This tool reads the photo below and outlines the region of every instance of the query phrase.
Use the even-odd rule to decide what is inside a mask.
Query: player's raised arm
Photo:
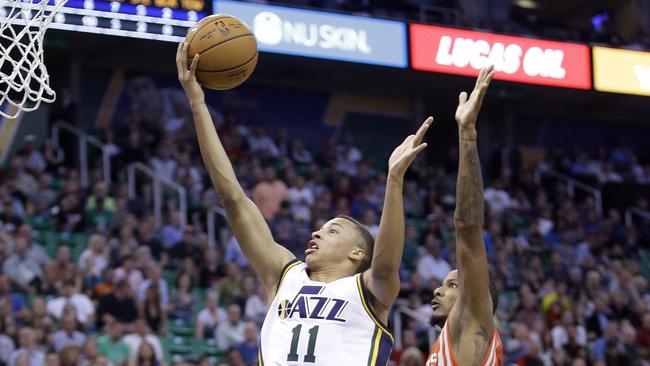
[[[484,207],[483,186],[477,144],[476,120],[486,91],[494,74],[493,66],[480,71],[474,89],[469,96],[464,92],[460,93],[458,106],[455,116],[459,130],[459,169],[457,183],[457,198],[454,219],[456,234],[458,274],[459,278],[459,294],[450,316],[452,333],[456,339],[472,337],[477,353],[481,358],[485,354],[494,330],[492,302],[489,289],[489,274],[487,258],[482,232],[484,221]]]
[[[405,231],[403,201],[403,182],[405,173],[415,158],[427,145],[421,141],[434,119],[430,116],[421,126],[415,135],[408,136],[401,145],[396,148],[389,158],[389,169],[387,178],[385,198],[378,233],[376,238],[371,266],[364,275],[364,279],[369,290],[379,304],[379,310],[388,311],[399,292],[400,284],[398,273],[403,251]]]
[[[223,202],[229,223],[238,242],[244,254],[264,283],[269,292],[273,292],[284,265],[295,257],[288,250],[274,242],[268,225],[257,207],[245,194],[236,177],[235,173],[216,131],[205,102],[203,91],[195,76],[195,72],[198,61],[198,55],[194,58],[189,71],[187,67],[187,45],[183,42],[178,47],[176,59],[179,80],[189,100],[193,115],[201,154],[214,186]],[[270,293],[269,298],[273,298],[274,294]]]

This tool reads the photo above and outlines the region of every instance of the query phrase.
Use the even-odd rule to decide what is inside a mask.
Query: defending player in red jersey
[[[486,251],[482,235],[482,229],[484,221],[484,207],[483,188],[480,165],[477,148],[476,120],[485,94],[495,72],[492,66],[481,71],[470,97],[463,91],[459,97],[459,103],[455,116],[459,130],[459,168],[457,184],[457,199],[454,219],[456,231],[457,255],[458,269],[449,273],[441,286],[434,291],[432,324],[442,327],[442,332],[437,340],[425,366],[502,366],[503,350],[501,340],[493,321],[493,315],[498,300],[495,289],[490,283]]]

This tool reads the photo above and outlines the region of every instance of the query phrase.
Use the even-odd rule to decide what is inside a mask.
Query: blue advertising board
[[[241,19],[253,30],[257,39],[259,50],[269,52],[363,63],[405,68],[407,63],[406,25],[402,22],[300,9],[223,0],[214,0],[214,13],[233,15]]]

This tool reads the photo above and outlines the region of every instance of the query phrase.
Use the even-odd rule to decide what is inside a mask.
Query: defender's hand
[[[393,178],[402,179],[405,173],[419,152],[426,148],[427,144],[421,142],[426,132],[433,121],[433,117],[428,117],[418,130],[415,135],[410,135],[405,139],[403,143],[394,150],[389,159],[389,177]]]
[[[468,96],[466,92],[459,93],[459,104],[456,111],[455,116],[458,125],[461,130],[474,130],[477,118],[484,96],[491,81],[495,73],[494,66],[490,66],[481,70],[477,78],[475,86],[468,99]]]
[[[189,71],[187,67],[187,54],[188,44],[183,41],[178,46],[176,58],[176,62],[178,74],[178,78],[189,100],[190,104],[204,101],[204,94],[202,89],[196,78],[195,74],[199,58],[198,54],[194,56]]]

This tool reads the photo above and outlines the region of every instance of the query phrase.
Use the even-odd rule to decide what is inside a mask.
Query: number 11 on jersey
[[[315,363],[316,357],[314,354],[316,342],[319,326],[315,326],[308,330],[309,338],[307,348],[307,353],[304,357],[303,362],[308,363]],[[290,351],[287,357],[287,361],[294,362],[298,361],[299,357],[297,352],[302,326],[302,324],[299,324],[292,329],[292,338],[290,346]]]

